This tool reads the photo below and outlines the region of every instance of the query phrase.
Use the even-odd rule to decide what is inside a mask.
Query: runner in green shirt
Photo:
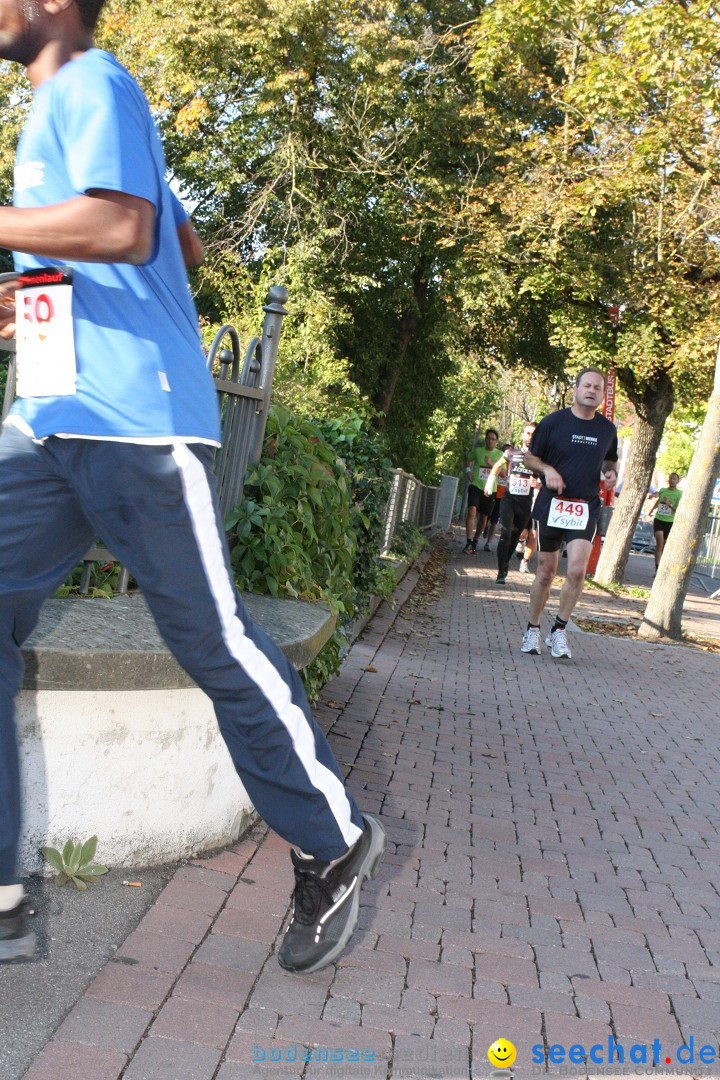
[[[481,534],[492,511],[495,495],[485,496],[485,485],[493,465],[504,455],[497,447],[499,436],[495,429],[487,429],[483,443],[470,452],[466,466],[469,482],[467,500],[466,533],[466,544],[463,554],[474,554],[476,550],[476,543],[474,539],[477,525]],[[489,551],[489,545],[485,546]]]
[[[650,515],[654,512],[654,519],[653,526],[656,544],[655,553],[655,571],[658,568],[666,540],[673,523],[677,507],[681,498],[682,493],[677,486],[680,480],[678,473],[671,473],[668,478],[669,487],[660,489],[654,497],[657,505],[649,508]]]

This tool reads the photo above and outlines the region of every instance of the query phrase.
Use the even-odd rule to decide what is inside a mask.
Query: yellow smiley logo
[[[492,1065],[502,1068],[510,1067],[514,1062],[516,1058],[516,1049],[514,1045],[506,1039],[500,1038],[493,1043],[488,1049],[488,1059]]]

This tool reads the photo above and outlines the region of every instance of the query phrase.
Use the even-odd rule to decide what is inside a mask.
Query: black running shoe
[[[360,893],[364,881],[375,876],[387,845],[385,830],[377,819],[364,814],[365,831],[343,859],[330,863],[304,858],[291,850],[296,883],[293,895],[293,912],[278,953],[279,966],[294,972],[312,972],[325,966],[337,958],[347,945],[357,925]]]
[[[5,912],[0,912],[0,962],[11,962],[30,958],[35,952],[35,935],[28,927],[28,917],[34,913],[27,897],[23,897],[19,904],[12,910]]]

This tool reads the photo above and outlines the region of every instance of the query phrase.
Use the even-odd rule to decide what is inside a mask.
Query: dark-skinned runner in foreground
[[[14,207],[0,207],[0,246],[13,250],[18,278],[0,288],[0,334],[17,339],[18,398],[0,436],[0,849],[0,962],[31,957],[35,946],[17,863],[22,801],[13,702],[22,680],[21,647],[37,622],[40,609],[99,535],[136,578],[170,651],[213,702],[221,733],[253,804],[268,824],[291,844],[295,880],[293,912],[277,957],[289,971],[315,971],[335,959],[347,945],[357,924],[360,887],[376,871],[387,844],[383,827],[375,818],[359,813],[326,739],[312,717],[299,676],[273,641],[251,622],[234,585],[211,471],[220,428],[215,391],[203,355],[185,268],[202,257],[202,244],[167,183],[164,156],[146,101],[136,82],[112,55],[93,47],[92,34],[104,0],[0,0],[0,58],[23,64],[34,91],[33,108],[20,140],[16,161]]]

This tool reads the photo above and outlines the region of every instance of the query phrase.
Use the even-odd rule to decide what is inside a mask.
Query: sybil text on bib
[[[547,526],[553,528],[582,531],[589,525],[589,510],[587,501],[558,498],[552,498],[548,515]]]
[[[508,490],[511,495],[520,496],[529,496],[532,490],[531,485],[532,476],[512,471],[509,475]]]
[[[19,276],[20,286],[16,293],[17,394],[21,397],[69,396],[75,394],[77,375],[72,316],[72,270],[68,268],[49,268],[26,271]]]

